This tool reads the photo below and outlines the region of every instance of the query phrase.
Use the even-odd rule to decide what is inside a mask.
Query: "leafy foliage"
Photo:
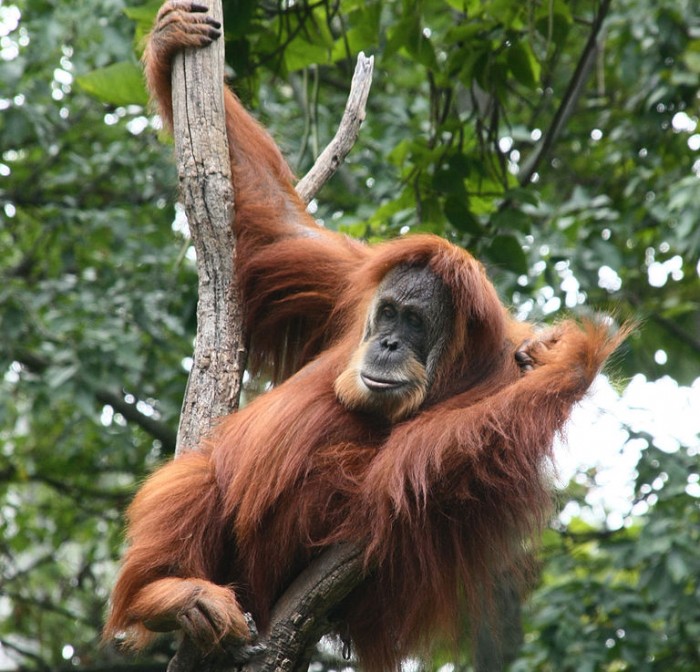
[[[698,646],[700,555],[697,550],[700,539],[700,511],[697,486],[697,450],[682,449],[671,454],[660,451],[648,437],[635,437],[646,445],[638,465],[635,510],[643,514],[630,516],[627,526],[614,530],[595,527],[578,520],[572,521],[566,528],[547,532],[545,542],[547,569],[541,586],[533,597],[532,620],[520,660],[512,666],[513,672],[529,670],[638,670],[643,672],[659,670],[689,671],[697,669],[700,653]]]
[[[412,231],[432,231],[466,246],[487,262],[503,295],[524,318],[553,320],[563,311],[614,310],[643,320],[619,364],[623,372],[692,382],[700,370],[698,258],[700,239],[698,93],[700,89],[700,20],[691,0],[551,0],[428,0],[267,3],[238,0],[225,3],[227,54],[233,85],[258,111],[301,173],[335,131],[358,49],[376,55],[375,82],[362,135],[349,160],[312,206],[325,224],[371,240]],[[171,452],[195,320],[195,277],[181,216],[173,210],[176,182],[168,147],[159,143],[138,71],[139,48],[160,2],[15,0],[0,7],[0,339],[0,669],[11,657],[29,669],[102,664],[118,655],[97,645],[104,605],[121,545],[121,512],[141,477]],[[542,581],[529,607],[524,648],[513,670],[691,670],[699,666],[697,445],[663,453],[650,436],[630,436],[645,443],[637,469],[637,501],[621,529],[575,519],[547,533]],[[569,494],[585,508],[587,485]],[[164,661],[168,642],[146,662]]]
[[[166,151],[158,143],[140,106],[107,110],[74,87],[75,75],[132,55],[120,2],[103,3],[99,13],[83,4],[62,3],[49,13],[49,5],[23,6],[19,27],[8,37],[19,47],[17,57],[0,62],[4,111],[0,123],[3,177],[0,195],[5,220],[0,230],[0,332],[2,339],[0,393],[0,501],[0,565],[3,579],[0,602],[0,638],[7,650],[34,664],[62,662],[66,644],[85,662],[101,657],[97,644],[104,606],[113,574],[113,561],[121,545],[121,514],[143,469],[170,451],[185,375],[181,360],[188,355],[194,316],[193,268],[181,262],[182,243],[171,231],[174,174]],[[157,439],[132,421],[136,417],[163,425]]]

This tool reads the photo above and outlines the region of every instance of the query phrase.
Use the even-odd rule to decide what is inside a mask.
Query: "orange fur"
[[[231,636],[240,641],[246,641],[249,637],[248,625],[232,590],[200,579],[165,578],[146,585],[137,595],[133,602],[129,605],[128,614],[133,621],[144,623],[149,630],[156,632],[163,632],[176,629],[183,626],[189,628],[190,633],[197,642],[209,642],[217,646],[224,635]]]
[[[148,639],[148,628],[171,627],[199,599],[203,609],[215,612],[210,632],[194,631],[203,648],[228,635],[241,636],[241,610],[250,611],[261,629],[267,626],[272,605],[294,577],[327,544],[338,541],[366,541],[369,576],[336,613],[338,629],[350,631],[361,661],[369,671],[397,669],[402,658],[428,649],[438,636],[457,638],[464,613],[475,616],[496,575],[522,562],[523,545],[544,525],[550,510],[550,486],[544,473],[554,438],[618,341],[602,325],[565,323],[536,337],[532,325],[516,323],[502,306],[481,265],[464,251],[434,236],[411,236],[370,248],[317,226],[295,194],[288,169],[273,142],[229,91],[226,95],[227,123],[236,200],[237,261],[255,367],[265,367],[281,384],[238,413],[222,420],[202,453],[186,455],[154,473],[129,508],[129,547],[114,593],[106,637],[127,631],[138,648]],[[373,293],[388,271],[399,264],[427,266],[444,282],[452,296],[455,319],[452,338],[425,399],[413,416],[397,424],[382,415],[349,410],[337,398],[333,383],[348,366],[360,342]],[[148,83],[167,123],[171,123],[170,58],[189,33],[186,17],[153,34],[145,57]],[[514,351],[528,337],[535,370],[522,374]]]

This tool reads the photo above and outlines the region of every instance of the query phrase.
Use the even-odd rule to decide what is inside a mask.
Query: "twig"
[[[579,99],[589,75],[599,48],[598,38],[612,0],[603,0],[591,27],[591,31],[583,51],[565,93],[552,121],[543,138],[537,150],[531,154],[519,177],[520,186],[526,186],[531,182],[541,163],[548,155]]]

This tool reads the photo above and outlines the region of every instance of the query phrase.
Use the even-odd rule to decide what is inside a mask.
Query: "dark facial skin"
[[[362,381],[373,392],[395,390],[410,382],[410,373],[417,363],[425,370],[428,385],[431,381],[438,356],[445,342],[451,321],[452,311],[449,295],[442,282],[430,271],[424,268],[398,267],[388,274],[378,288],[367,328],[365,339],[367,346],[360,374]]]

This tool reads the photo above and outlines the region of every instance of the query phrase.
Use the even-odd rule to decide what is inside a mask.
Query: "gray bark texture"
[[[224,40],[220,39],[203,49],[190,50],[175,57],[173,65],[173,107],[175,147],[181,196],[183,200],[197,257],[198,283],[197,331],[193,360],[178,428],[177,453],[196,448],[217,418],[226,415],[237,408],[245,359],[244,336],[242,332],[241,307],[234,273],[235,241],[231,225],[234,214],[234,200],[225,123],[223,84],[224,80]],[[221,0],[211,3],[211,15],[222,22]]]
[[[234,195],[231,181],[223,93],[224,71],[224,40],[217,40],[205,49],[190,50],[176,57],[173,66],[173,105],[175,146],[180,189],[196,254],[199,279],[196,340],[192,367],[184,398],[177,439],[177,454],[196,448],[218,418],[237,409],[246,357],[239,295],[235,280],[235,240],[231,225],[234,214]],[[328,628],[327,613],[362,581],[364,573],[362,547],[343,545],[326,550],[292,585],[275,607],[270,630],[260,642],[266,649],[243,668],[252,672],[293,671],[301,669],[308,661],[308,652]],[[301,197],[307,203],[337,169],[355,142],[363,119],[372,76],[373,60],[360,53],[347,106],[337,134],[309,173],[297,186]],[[184,639],[168,668],[170,672],[219,671],[241,666],[234,658],[205,656]],[[223,23],[222,3],[218,0],[209,3],[212,16]]]

